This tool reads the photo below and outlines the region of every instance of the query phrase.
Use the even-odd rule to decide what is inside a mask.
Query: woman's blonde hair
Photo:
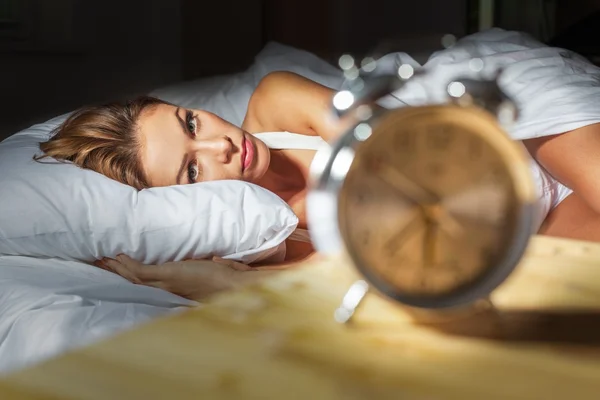
[[[167,103],[151,96],[142,96],[133,100],[122,103],[117,102],[103,105],[84,107],[71,114],[65,122],[58,126],[49,140],[39,144],[43,154],[33,157],[37,161],[49,157],[61,161],[72,162],[80,167],[98,172],[110,178],[131,186],[139,190],[149,187],[148,181],[141,165],[140,154],[141,145],[137,122],[142,112],[149,110],[160,104]]]

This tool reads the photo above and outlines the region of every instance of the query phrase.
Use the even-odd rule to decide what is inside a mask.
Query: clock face
[[[374,127],[372,135],[357,147],[354,160],[347,174],[339,195],[339,214],[340,232],[355,263],[379,289],[408,301],[449,296],[474,288],[483,282],[510,250],[518,219],[519,201],[515,191],[514,176],[510,171],[510,161],[486,135],[502,135],[497,127],[486,131],[485,127],[496,127],[491,121],[475,123],[459,116],[461,110],[423,118],[406,118],[401,111],[383,117]]]

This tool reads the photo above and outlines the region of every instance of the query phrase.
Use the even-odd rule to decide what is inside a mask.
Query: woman
[[[272,150],[250,133],[284,131],[320,137],[327,141],[333,140],[342,127],[331,116],[330,106],[333,90],[295,74],[284,72],[274,72],[263,78],[250,99],[246,116],[241,127],[234,126],[210,112],[182,108],[154,98],[142,97],[129,103],[82,108],[68,118],[49,141],[40,145],[44,155],[72,162],[139,189],[226,179],[242,180],[256,184],[273,192],[287,202],[299,219],[298,228],[306,229],[305,199],[308,170],[315,150]],[[124,255],[114,260],[109,259],[99,260],[96,265],[116,272],[135,283],[143,283],[164,288],[186,297],[198,298],[216,291],[238,285],[271,273],[265,269],[281,269],[285,265],[257,266],[252,267],[220,259],[171,263],[160,266],[142,266]],[[315,251],[310,243],[289,239],[286,243],[286,264],[310,257]]]
[[[308,170],[315,152],[310,150],[271,150],[261,141],[253,137],[252,133],[278,131],[286,131],[321,137],[328,142],[334,140],[344,127],[331,115],[332,90],[293,73],[275,71],[262,80],[250,99],[246,116],[241,127],[234,126],[215,115],[201,110],[189,110],[151,98],[142,98],[125,105],[112,105],[82,109],[71,116],[59,129],[56,136],[40,146],[46,156],[71,161],[82,167],[91,169],[139,189],[222,179],[243,180],[257,184],[275,193],[287,202],[299,218],[299,228],[306,228],[305,199]],[[594,172],[600,170],[600,125],[596,124],[555,136],[524,141],[525,146],[537,161],[562,183],[575,191],[553,211],[539,233],[600,241],[600,236],[594,228],[594,221],[600,222],[600,181]],[[135,283],[159,287],[188,298],[198,299],[217,291],[245,284],[285,266],[263,266],[251,267],[221,259],[184,261],[155,266],[144,266],[122,254],[115,259],[100,259],[95,265],[117,273]],[[286,262],[305,259],[315,253],[310,243],[287,241]]]

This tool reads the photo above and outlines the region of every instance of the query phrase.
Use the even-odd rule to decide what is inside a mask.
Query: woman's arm
[[[145,265],[125,255],[119,255],[115,259],[105,258],[94,263],[98,267],[117,274],[133,283],[159,288],[192,300],[201,300],[209,296],[223,291],[236,289],[255,283],[276,273],[280,270],[288,269],[297,263],[293,262],[284,262],[276,264],[270,264],[250,266],[230,260],[215,257],[210,260],[188,260],[157,265]],[[304,261],[315,259],[319,256],[315,253],[303,260]]]
[[[170,262],[158,265],[145,265],[125,255],[119,255],[115,259],[105,258],[94,263],[98,267],[115,273],[135,284],[159,288],[192,300],[201,300],[209,296],[222,291],[236,289],[256,282],[275,273],[278,266],[266,269],[250,267],[234,261],[221,259],[216,257],[211,260],[190,260],[175,262]]]
[[[333,141],[342,133],[342,127],[332,110],[332,99],[336,91],[292,72],[277,71],[266,75],[261,81],[251,97],[245,123],[252,121],[264,130],[286,131],[309,135],[317,135],[329,142]]]
[[[553,176],[560,182],[570,188],[596,212],[600,214],[600,122],[558,135],[539,138],[524,140],[524,144],[535,159]]]

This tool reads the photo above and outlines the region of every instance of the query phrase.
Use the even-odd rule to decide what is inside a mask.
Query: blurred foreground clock
[[[319,251],[332,254],[345,252],[364,278],[351,287],[336,314],[337,320],[348,321],[369,288],[404,305],[420,309],[450,309],[468,305],[487,296],[510,275],[524,253],[533,229],[535,191],[525,151],[505,133],[499,119],[515,113],[514,105],[500,90],[494,80],[465,80],[450,82],[448,86],[449,102],[445,104],[377,110],[374,102],[403,84],[400,76],[380,76],[372,80],[361,78],[360,84],[338,93],[333,100],[340,118],[346,118],[350,127],[332,147],[318,152],[311,166],[311,186],[308,198],[308,220],[314,244]]]

